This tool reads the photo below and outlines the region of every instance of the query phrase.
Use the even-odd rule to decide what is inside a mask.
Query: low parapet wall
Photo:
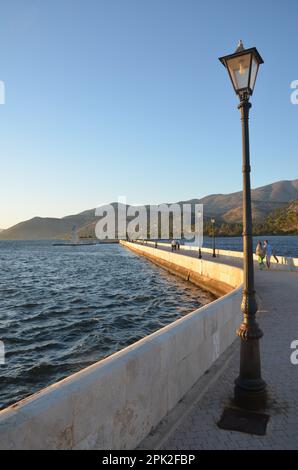
[[[134,449],[178,402],[219,356],[235,340],[235,331],[241,320],[240,307],[242,272],[238,267],[227,270],[222,264],[223,271],[210,267],[216,263],[204,262],[176,254],[167,253],[170,257],[163,260],[193,272],[198,268],[198,274],[229,286],[232,291],[224,296],[176,321],[130,346],[87,368],[0,412],[0,449]],[[155,255],[160,257],[160,249]]]
[[[282,256],[277,256],[278,263],[272,255],[271,260],[271,269],[275,270],[294,271],[298,271],[298,258]],[[215,252],[218,258],[229,259],[234,258],[243,259],[243,252],[241,251],[228,250],[216,248]],[[197,252],[199,250],[198,246],[188,244],[182,245],[180,245],[180,250],[191,250]],[[138,243],[140,243],[144,246],[155,246],[155,242],[150,240],[146,241],[139,240]],[[213,249],[211,248],[202,247],[201,249],[202,255],[206,254],[209,255],[213,253]],[[170,243],[162,242],[158,242],[158,246],[162,246],[171,247]],[[256,266],[258,263],[258,257],[254,254],[253,257]]]
[[[230,292],[242,283],[242,269],[226,264],[215,263],[207,260],[190,257],[174,252],[164,251],[149,245],[143,245],[136,243],[121,241],[120,243],[135,252],[148,258],[156,264],[178,275],[183,278],[192,282],[208,290],[217,296],[220,296]]]

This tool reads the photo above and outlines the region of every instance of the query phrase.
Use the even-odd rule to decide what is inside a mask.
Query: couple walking
[[[180,244],[178,240],[174,240],[174,238],[171,243],[171,250],[174,251],[180,250]]]
[[[275,259],[278,264],[278,259],[275,254],[275,252],[272,247],[268,240],[265,240],[263,246],[261,241],[259,240],[257,244],[256,250],[256,254],[258,257],[259,268],[263,270],[264,264],[264,258],[266,258],[266,264],[268,269],[270,269],[271,260],[271,256],[274,256]]]

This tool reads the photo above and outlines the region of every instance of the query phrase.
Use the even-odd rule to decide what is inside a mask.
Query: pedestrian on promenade
[[[273,250],[273,249],[268,240],[265,240],[264,245],[265,252],[266,256],[266,264],[268,269],[270,269],[271,262],[271,258]]]
[[[179,252],[180,248],[180,243],[177,239],[176,244],[176,248]]]
[[[171,243],[171,245],[172,253],[175,249],[176,251],[176,241],[173,239]]]
[[[277,263],[279,263],[279,262],[278,258],[276,254],[276,250],[273,246],[272,252],[272,256],[273,256]]]
[[[264,262],[263,262],[265,255],[265,251],[262,246],[262,242],[259,240],[257,244],[256,250],[256,254],[258,258],[259,268],[261,270],[262,270],[264,266]]]

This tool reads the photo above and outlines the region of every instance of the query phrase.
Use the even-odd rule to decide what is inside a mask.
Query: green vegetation
[[[277,209],[272,212],[262,221],[255,222],[253,226],[253,235],[298,235],[298,198],[284,207]],[[216,226],[216,236],[241,236],[242,232],[242,223],[218,223]],[[210,222],[204,222],[204,235],[212,236],[212,228]]]
[[[276,234],[280,235],[287,234],[298,235],[298,198],[288,204],[285,208],[281,208],[274,211],[265,219],[264,224],[259,224],[255,227],[259,230],[258,234]]]

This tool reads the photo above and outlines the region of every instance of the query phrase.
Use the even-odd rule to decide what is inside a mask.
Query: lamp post
[[[213,242],[212,244],[213,248],[213,252],[212,257],[216,257],[215,248],[215,219],[213,218],[212,217],[211,222],[213,228],[212,232]]]
[[[248,123],[250,104],[249,99],[253,92],[259,66],[264,62],[256,48],[245,49],[241,40],[234,54],[228,55],[219,59],[227,69],[235,91],[241,101],[238,107],[241,113],[243,162],[242,170],[243,174],[243,254],[244,284],[241,308],[243,315],[243,321],[236,333],[241,339],[240,366],[239,376],[235,381],[234,397],[236,405],[246,409],[259,410],[265,407],[266,401],[266,385],[261,376],[261,366],[259,341],[263,334],[256,321],[256,313],[258,309],[255,296],[252,233],[252,220],[250,174],[249,127]]]
[[[203,214],[202,210],[199,210],[197,215],[198,223],[198,258],[201,259],[202,259],[202,254],[201,250],[203,233]]]

